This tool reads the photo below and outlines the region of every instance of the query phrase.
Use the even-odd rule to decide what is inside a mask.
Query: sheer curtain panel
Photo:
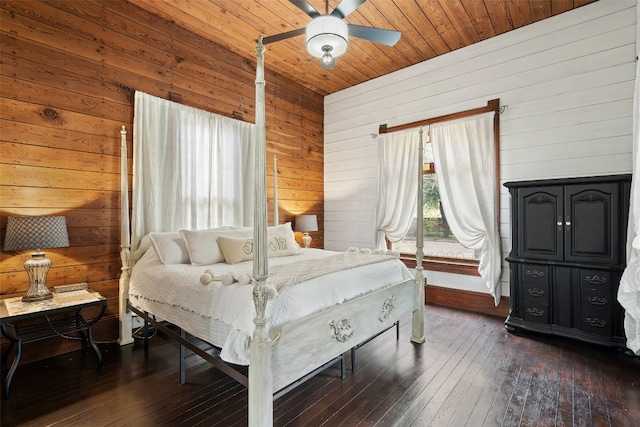
[[[480,258],[478,270],[497,306],[501,296],[500,280],[501,268],[501,259],[500,240],[497,221],[498,216],[496,200],[496,163],[493,121],[495,112],[491,112],[462,119],[438,123],[431,125],[431,137],[436,174],[442,206],[449,225],[457,240],[464,246],[479,252]]]
[[[175,231],[182,229],[203,229],[226,225],[251,225],[253,221],[253,185],[254,157],[252,145],[254,125],[162,99],[138,91],[135,95],[133,136],[133,173],[132,250],[137,249],[143,236],[150,232]]]
[[[405,236],[415,216],[418,186],[418,159],[419,129],[410,129],[386,134],[379,141],[378,194],[376,217],[376,247],[381,250],[386,248],[385,237],[392,242],[397,242]]]
[[[640,185],[638,181],[640,177],[640,62],[636,61],[636,74],[634,100],[633,125],[633,141],[632,145],[633,161],[631,194],[628,231],[627,238],[627,266],[623,274],[618,291],[618,300],[625,311],[624,327],[627,340],[627,347],[633,351],[636,355],[640,355]]]

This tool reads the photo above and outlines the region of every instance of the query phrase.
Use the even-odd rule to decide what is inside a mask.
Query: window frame
[[[499,227],[500,221],[500,136],[499,118],[500,114],[508,105],[500,106],[500,98],[487,101],[487,106],[458,112],[422,120],[390,127],[385,124],[379,125],[379,134],[383,134],[391,132],[423,126],[427,126],[432,124],[490,112],[495,112],[494,119],[494,135],[496,170],[496,220]],[[479,260],[466,260],[455,258],[424,256],[422,264],[424,270],[436,271],[474,276],[480,276],[478,270]],[[415,268],[417,264],[416,257],[411,254],[400,254],[400,258],[408,268]],[[391,248],[391,243],[387,240],[387,248]]]

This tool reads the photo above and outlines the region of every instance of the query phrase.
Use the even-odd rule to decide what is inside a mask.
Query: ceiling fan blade
[[[401,33],[397,31],[356,25],[352,24],[348,24],[349,36],[352,36],[372,41],[378,43],[390,46],[394,46],[398,41],[400,39]]]
[[[351,13],[367,0],[342,0],[338,6],[332,11],[331,15],[338,18],[343,19]]]
[[[306,28],[300,28],[302,29],[298,29],[283,33],[271,36],[264,37],[263,40],[263,44],[266,45],[270,43],[276,42],[292,37],[300,35],[305,33]]]
[[[305,0],[289,0],[290,2],[310,16],[310,17],[315,18],[322,15],[319,12]]]

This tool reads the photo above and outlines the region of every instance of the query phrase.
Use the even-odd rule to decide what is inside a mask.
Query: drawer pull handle
[[[608,299],[596,296],[595,296],[593,297],[588,297],[588,300],[591,304],[596,305],[601,305],[599,306],[605,305],[609,302],[606,300]]]
[[[587,276],[585,277],[585,281],[591,284],[598,285],[604,284],[608,282],[606,277],[601,277],[597,275],[593,275],[595,276]]]
[[[541,310],[537,308],[527,308],[527,313],[533,316],[539,317],[543,316],[544,312],[544,310]]]
[[[544,295],[546,291],[535,288],[531,289],[528,289],[528,293],[532,296],[536,297],[540,297]]]
[[[540,271],[533,269],[535,270],[528,270],[524,273],[527,275],[533,278],[540,278],[545,276],[544,272]]]
[[[601,328],[605,327],[607,323],[607,321],[598,319],[599,318],[586,318],[586,320],[591,326]]]

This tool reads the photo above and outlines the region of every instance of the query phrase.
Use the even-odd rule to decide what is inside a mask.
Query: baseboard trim
[[[428,284],[425,289],[425,304],[450,307],[470,311],[477,312],[503,318],[507,318],[509,311],[509,297],[502,297],[500,303],[496,308],[494,301],[491,295],[478,292],[449,288]]]

